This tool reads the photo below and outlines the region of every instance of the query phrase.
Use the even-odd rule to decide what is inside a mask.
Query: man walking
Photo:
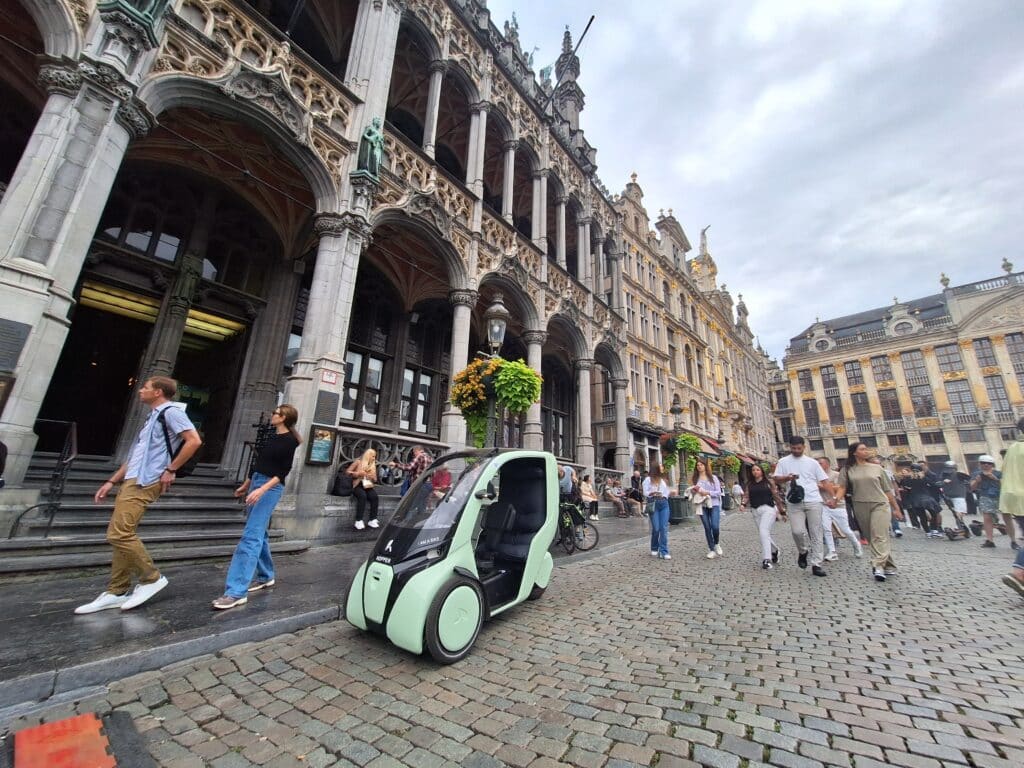
[[[1009,514],[1018,525],[1020,535],[1024,538],[1024,417],[1017,422],[1018,435],[1015,442],[1007,449],[1004,458],[1001,488],[1000,507],[1004,514]],[[1002,582],[1024,596],[1024,549],[1020,549],[1010,574],[1003,577]]]
[[[822,490],[834,493],[835,489],[828,480],[828,476],[816,460],[804,455],[805,441],[803,437],[794,434],[789,440],[791,455],[781,458],[775,469],[774,481],[781,486],[792,481],[802,490],[802,499],[798,501],[791,500],[792,489],[786,494],[787,508],[793,537],[799,553],[798,564],[802,569],[807,567],[809,556],[813,575],[824,577],[826,573],[822,566],[823,556]]]
[[[404,496],[412,484],[433,462],[433,458],[425,450],[421,445],[414,445],[411,449],[412,458],[410,462],[403,464],[396,461],[391,461],[389,467],[401,469],[405,473],[400,491],[400,496]]]
[[[139,400],[151,409],[127,460],[97,491],[94,498],[96,503],[102,502],[115,484],[125,481],[117,496],[107,532],[107,540],[113,549],[111,576],[107,590],[92,601],[75,609],[75,614],[86,614],[114,608],[129,610],[142,604],[166,587],[168,582],[160,573],[135,531],[149,505],[171,486],[176,477],[176,471],[192,457],[201,444],[198,432],[183,410],[170,402],[176,393],[176,382],[168,377],[157,376],[146,380],[139,391]],[[138,583],[130,593],[133,577],[137,577]]]

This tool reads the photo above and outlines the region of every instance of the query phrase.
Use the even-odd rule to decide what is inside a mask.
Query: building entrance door
[[[77,422],[79,452],[83,454],[112,455],[121,426],[135,392],[137,370],[152,332],[152,322],[80,304],[75,311],[71,328],[39,414],[39,419]],[[37,451],[60,451],[63,445],[63,431],[40,425]]]

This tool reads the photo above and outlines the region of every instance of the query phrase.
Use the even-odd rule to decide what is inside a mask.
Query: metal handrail
[[[35,423],[57,424],[64,425],[68,427],[65,437],[64,445],[53,470],[46,493],[46,501],[31,506],[21,512],[12,523],[8,539],[13,539],[16,535],[21,522],[25,515],[34,509],[45,508],[49,514],[42,538],[48,538],[56,514],[59,509],[67,477],[70,471],[71,466],[78,456],[77,423],[72,422],[44,419],[38,419]]]

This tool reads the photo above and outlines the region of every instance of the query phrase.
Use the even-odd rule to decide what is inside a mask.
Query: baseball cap
[[[955,462],[950,460],[951,461],[947,461],[944,463],[944,467],[955,468],[956,464]]]
[[[991,456],[987,454],[982,455],[978,458],[979,463],[983,463],[996,464],[995,459]]]

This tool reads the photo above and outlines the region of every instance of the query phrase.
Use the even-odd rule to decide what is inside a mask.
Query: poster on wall
[[[313,424],[310,429],[306,461],[310,465],[329,465],[333,463],[333,458],[337,437],[337,430],[332,427]]]

